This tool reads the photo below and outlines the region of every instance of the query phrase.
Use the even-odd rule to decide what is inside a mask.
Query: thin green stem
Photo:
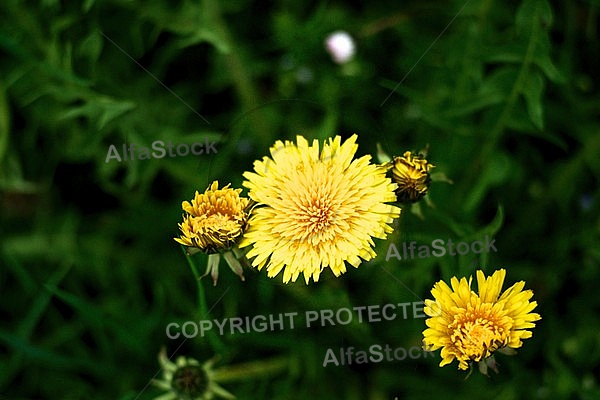
[[[227,366],[214,370],[214,376],[215,380],[221,383],[247,379],[254,379],[261,376],[270,376],[276,373],[289,369],[291,362],[290,357],[280,357],[267,360],[262,360],[250,362],[242,364]]]
[[[205,292],[203,287],[201,278],[202,278],[198,270],[198,266],[192,256],[188,255],[184,248],[182,247],[184,253],[196,280],[198,292],[199,318],[206,319],[209,317],[209,311],[206,300]],[[206,331],[206,336],[212,348],[216,353],[221,354],[226,351],[226,346],[215,333],[211,330]]]

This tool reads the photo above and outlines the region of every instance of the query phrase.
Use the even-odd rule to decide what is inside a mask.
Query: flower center
[[[205,394],[208,388],[208,376],[202,367],[197,365],[187,365],[179,368],[174,372],[171,383],[172,388],[176,390],[181,395],[186,398],[194,398],[202,396]]]
[[[313,245],[323,241],[329,239],[332,234],[330,227],[335,223],[335,212],[330,202],[322,198],[311,199],[307,204],[300,205],[296,219],[298,228],[301,232],[302,239],[311,241]]]
[[[331,224],[333,213],[330,206],[325,205],[323,201],[318,200],[306,209],[306,220],[308,221],[309,225],[313,232],[321,231],[326,228]]]
[[[468,318],[455,318],[455,321],[449,326],[453,331],[451,337],[453,343],[462,355],[462,358],[478,361],[490,356],[492,352],[507,344],[508,340],[508,336],[506,330],[492,319],[482,316],[471,315],[465,316]]]
[[[218,231],[226,231],[227,234],[230,231],[240,227],[242,225],[235,221],[231,216],[218,213],[218,214],[209,215],[207,218],[202,221],[202,225],[207,230]]]

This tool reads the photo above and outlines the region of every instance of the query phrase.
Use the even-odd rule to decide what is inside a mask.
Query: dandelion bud
[[[163,375],[162,379],[152,379],[153,385],[167,392],[154,400],[178,400],[182,399],[195,400],[212,399],[216,397],[230,400],[234,400],[236,397],[220,386],[217,382],[218,371],[212,368],[215,359],[208,360],[201,365],[196,359],[179,356],[174,363],[167,357],[166,350],[163,348],[159,354],[159,360],[162,367]]]
[[[197,192],[191,202],[183,201],[182,207],[186,214],[179,226],[181,233],[180,237],[173,240],[187,247],[187,254],[192,255],[197,252],[209,254],[207,270],[204,276],[210,274],[213,279],[213,284],[216,285],[218,278],[218,269],[221,253],[234,273],[244,280],[243,270],[238,258],[243,258],[244,254],[238,250],[237,245],[246,229],[250,203],[249,199],[240,196],[242,189],[232,189],[227,185],[221,189],[218,188],[218,181],[214,181],[208,189],[202,194]]]
[[[414,155],[408,151],[401,156],[393,158],[392,174],[393,180],[399,186],[396,190],[397,200],[403,203],[413,203],[419,201],[427,194],[431,181],[429,170],[435,166],[427,161],[422,155]]]

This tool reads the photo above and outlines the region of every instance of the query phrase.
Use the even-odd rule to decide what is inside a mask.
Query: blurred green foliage
[[[599,399],[600,301],[594,288],[600,277],[600,126],[598,1],[498,0],[462,1],[278,2],[163,0],[86,0],[82,2],[4,0],[0,6],[0,284],[2,325],[0,329],[0,393],[7,399],[151,399],[161,393],[147,384],[159,370],[157,355],[163,345],[172,353],[205,360],[218,353],[223,366],[289,357],[291,368],[277,373],[259,374],[222,385],[241,399],[458,399],[480,397],[499,399]],[[318,284],[288,284],[249,269],[243,283],[222,264],[218,286],[201,279],[201,292],[174,237],[181,218],[181,203],[215,179],[241,188],[242,175],[278,139],[293,139],[296,134],[319,139],[358,132],[359,154],[376,154],[376,142],[391,156],[429,146],[429,160],[455,183],[433,183],[430,195],[434,207],[422,206],[423,220],[406,209],[388,242],[378,241],[378,258],[336,279],[327,271]],[[168,323],[204,319],[198,296],[205,301],[213,319],[262,315],[420,301],[438,279],[471,275],[479,267],[490,273],[501,266],[508,270],[506,286],[523,279],[534,292],[542,319],[516,357],[496,356],[502,373],[488,378],[475,374],[465,382],[455,363],[440,369],[436,358],[323,368],[326,350],[352,346],[361,350],[376,344],[407,348],[420,345],[424,319],[416,319],[292,329],[170,341],[164,332]],[[388,243],[475,240],[486,235],[495,236],[498,253],[385,262]],[[130,143],[148,147],[157,140],[189,144],[207,139],[217,142],[217,155],[105,162],[109,146]],[[329,32],[344,29],[356,38],[357,56],[345,66],[333,63],[322,44]],[[207,257],[200,255],[195,257],[202,269]]]

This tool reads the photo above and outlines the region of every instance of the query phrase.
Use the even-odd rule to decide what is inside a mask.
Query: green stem
[[[188,255],[183,246],[182,249],[193,273],[197,283],[199,312],[199,317],[206,320],[209,316],[209,310],[207,306],[205,293],[201,279],[202,275],[199,273],[197,264],[192,257]],[[212,329],[206,332],[206,336],[212,348],[216,353],[221,354],[226,351],[226,346],[220,339]]]
[[[222,383],[247,379],[253,379],[262,376],[270,376],[278,372],[288,369],[292,363],[289,357],[279,357],[268,360],[260,361],[256,361],[235,365],[227,366],[214,370],[214,377],[217,382]]]

